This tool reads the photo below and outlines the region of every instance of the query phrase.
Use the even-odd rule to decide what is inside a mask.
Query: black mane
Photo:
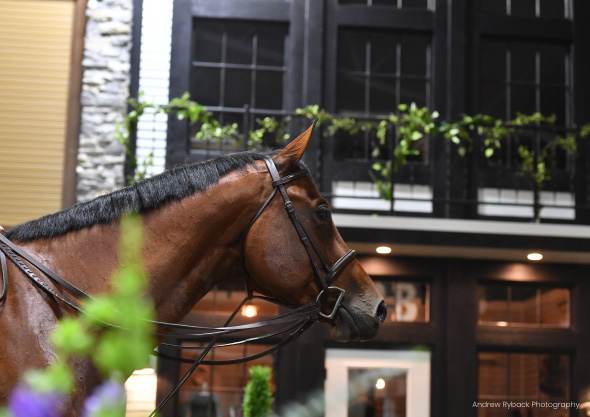
[[[160,174],[85,203],[78,204],[65,210],[36,219],[20,225],[5,233],[7,238],[23,242],[43,238],[51,238],[63,235],[71,231],[82,229],[98,224],[107,224],[119,219],[124,213],[143,212],[161,207],[172,201],[177,201],[203,190],[217,183],[221,177],[235,170],[242,170],[262,159],[264,153],[245,152],[229,155],[223,155],[205,162],[179,166]]]

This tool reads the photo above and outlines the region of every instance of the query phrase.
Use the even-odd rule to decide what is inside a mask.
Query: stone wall
[[[125,148],[114,139],[116,125],[126,112],[130,81],[130,58],[132,33],[133,0],[89,0],[86,14],[88,19],[86,28],[81,102],[81,122],[79,142],[77,173],[77,202],[83,202],[112,191],[124,185]]]

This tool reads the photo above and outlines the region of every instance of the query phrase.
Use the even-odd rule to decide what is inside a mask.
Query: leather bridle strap
[[[2,276],[2,281],[3,285],[2,288],[2,292],[0,295],[0,303],[4,301],[6,299],[7,291],[7,275],[8,277],[7,266],[6,257],[4,253],[0,250],[0,273]]]
[[[284,184],[304,176],[301,172],[307,173],[306,171],[300,170],[288,176],[281,178],[273,159],[269,156],[264,156],[263,159],[271,176],[274,189],[272,194],[263,207],[267,205],[274,196],[277,189],[278,189],[284,201],[285,208],[307,253],[315,275],[319,283],[319,287],[320,291],[317,298],[322,305],[327,298],[330,290],[334,290],[339,292],[336,302],[328,315],[320,311],[321,316],[331,319],[335,316],[337,310],[344,295],[344,290],[338,287],[331,287],[330,285],[335,277],[355,256],[355,251],[350,249],[330,267],[323,256],[318,246],[298,215],[294,205],[285,189]],[[320,269],[316,260],[316,255],[320,261],[326,274],[325,276]],[[252,226],[263,210],[260,210],[251,223]]]

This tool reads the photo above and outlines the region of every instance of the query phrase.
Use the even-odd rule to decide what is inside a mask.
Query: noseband
[[[341,304],[345,291],[331,284],[337,274],[344,269],[355,256],[355,250],[349,250],[330,267],[316,243],[300,218],[293,203],[287,193],[284,185],[309,175],[307,170],[301,169],[285,177],[281,177],[272,158],[266,155],[263,159],[271,176],[273,190],[271,194],[249,223],[244,235],[243,248],[243,257],[245,262],[245,242],[250,229],[269,205],[278,191],[282,196],[287,213],[308,255],[319,289],[316,300],[273,317],[253,323],[228,326],[240,310],[249,300],[260,299],[281,305],[285,304],[273,298],[262,296],[255,296],[250,285],[250,277],[247,271],[246,286],[247,296],[237,307],[222,327],[210,327],[151,321],[156,326],[187,331],[191,330],[199,333],[184,333],[180,335],[198,339],[211,339],[206,347],[197,347],[203,351],[195,361],[158,353],[163,358],[192,363],[191,367],[179,382],[160,403],[149,417],[156,415],[176,393],[200,364],[236,364],[259,358],[275,351],[298,337],[321,316],[330,319],[334,318]],[[0,294],[0,302],[5,301],[7,289],[7,257],[35,284],[58,302],[65,304],[78,313],[84,313],[81,309],[37,276],[35,272],[24,263],[23,258],[55,283],[81,299],[92,299],[92,297],[43,265],[21,248],[13,243],[0,232],[0,273],[2,277],[2,290]],[[264,340],[285,333],[289,333],[280,342],[260,353],[235,359],[225,360],[204,360],[211,349]],[[260,328],[283,325],[283,328],[255,337],[251,337],[238,342],[215,345],[221,336]],[[336,300],[329,313],[322,312],[322,306],[326,303],[329,293],[334,293]],[[185,348],[180,345],[161,343],[165,345],[180,348]],[[158,337],[167,337],[165,333],[153,333]],[[106,326],[120,327],[109,323],[102,323]]]

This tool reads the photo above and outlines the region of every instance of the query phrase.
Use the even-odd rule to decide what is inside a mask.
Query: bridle
[[[259,358],[272,352],[296,339],[320,317],[331,319],[335,316],[344,296],[345,289],[330,285],[337,274],[342,271],[355,256],[355,251],[350,249],[331,266],[326,261],[319,247],[301,220],[286,190],[285,185],[308,175],[308,171],[302,168],[282,178],[271,156],[264,156],[263,160],[271,177],[273,190],[271,194],[250,222],[244,234],[243,243],[244,248],[249,231],[279,191],[281,195],[288,215],[308,255],[320,292],[315,300],[273,317],[254,323],[230,326],[231,322],[246,303],[253,299],[260,299],[281,305],[285,304],[273,298],[254,295],[251,287],[249,274],[246,269],[246,285],[247,295],[221,327],[210,327],[151,321],[156,326],[187,331],[195,331],[199,333],[183,333],[182,335],[199,340],[211,338],[206,347],[199,347],[202,351],[198,358],[194,361],[159,353],[160,357],[193,363],[191,367],[179,382],[160,403],[149,417],[159,412],[176,393],[200,364],[231,364],[240,363]],[[10,259],[20,270],[46,293],[79,313],[84,313],[78,306],[61,295],[41,279],[21,260],[24,259],[50,279],[81,299],[92,299],[92,297],[40,263],[24,250],[13,243],[0,233],[0,268],[3,284],[0,302],[5,300],[7,292],[7,273],[6,256]],[[228,360],[204,360],[209,351],[214,348],[221,348],[254,341],[259,341],[280,335],[285,333],[289,334],[270,348],[256,354]],[[249,330],[284,325],[281,329],[237,342],[215,345],[221,336]],[[336,300],[329,313],[322,312],[322,306],[327,301],[330,291],[336,294]],[[164,345],[182,348],[184,347],[163,342]],[[164,337],[168,334],[154,333],[159,337]],[[103,324],[112,327],[121,327],[108,323]],[[243,255],[245,261],[245,248]]]
[[[334,278],[355,256],[355,251],[350,249],[331,266],[327,263],[318,246],[300,218],[292,202],[285,189],[285,184],[299,179],[308,175],[308,171],[300,168],[297,172],[281,178],[273,159],[268,156],[264,156],[263,159],[271,176],[273,191],[266,201],[253,218],[248,227],[244,236],[244,243],[243,247],[245,252],[245,240],[251,228],[273,199],[278,190],[283,198],[285,209],[308,255],[315,276],[318,282],[319,293],[316,300],[323,304],[331,290],[338,293],[336,301],[332,308],[330,313],[327,314],[320,311],[318,315],[331,320],[335,315],[343,298],[345,291],[341,288],[330,285]],[[249,275],[248,273],[246,283],[248,294],[251,295],[252,291],[249,284]],[[316,260],[316,255],[321,263],[321,269]]]

